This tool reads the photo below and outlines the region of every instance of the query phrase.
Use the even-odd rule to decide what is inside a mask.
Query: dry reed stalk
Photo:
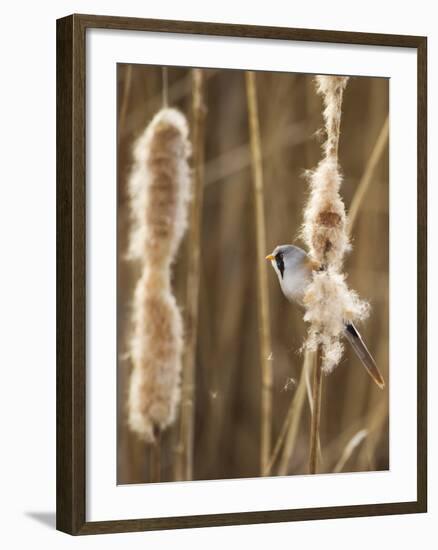
[[[371,410],[365,416],[355,420],[352,419],[348,426],[326,445],[325,450],[325,457],[330,467],[331,472],[339,461],[339,448],[345,449],[351,439],[359,432],[363,430],[367,431],[367,438],[358,453],[359,457],[363,452],[365,446],[368,447],[373,435],[379,429],[379,425],[381,418],[386,419],[387,402],[382,400]]]
[[[271,468],[275,461],[285,438],[286,442],[283,452],[281,461],[277,475],[287,475],[289,465],[295,449],[295,443],[306,395],[311,415],[313,410],[312,393],[312,389],[309,374],[312,369],[316,354],[305,348],[303,366],[296,392],[291,402],[288,412],[277,440],[271,461]],[[281,145],[295,145],[308,143],[308,138],[306,138],[289,143],[287,141],[278,143]],[[309,78],[308,91],[311,102],[312,101],[314,84]],[[307,117],[314,117],[313,111],[315,106],[311,108],[307,105],[307,109],[306,113]],[[311,157],[308,146],[305,150],[307,160]],[[306,131],[299,132],[305,136],[309,133],[306,126]],[[319,438],[318,440],[318,448],[320,453]],[[309,160],[306,164],[310,164]]]
[[[268,464],[267,469],[267,473],[268,477],[271,474],[273,467],[276,463],[286,438],[289,432],[289,427],[291,426],[292,420],[294,416],[294,406],[295,399],[291,399],[290,405],[275,445]],[[298,385],[297,391],[300,387]]]
[[[271,346],[267,270],[265,258],[266,248],[266,235],[264,205],[262,154],[257,101],[256,74],[248,70],[245,74],[248,110],[250,141],[252,160],[252,176],[254,196],[256,231],[258,288],[257,300],[259,325],[260,329],[259,350],[262,386],[261,393],[261,437],[260,456],[261,476],[268,475],[271,447],[272,415],[272,370],[271,363],[268,359],[271,351]]]
[[[378,163],[381,158],[388,140],[389,134],[389,115],[385,121],[382,127],[376,142],[371,153],[364,172],[357,187],[351,203],[348,215],[348,233],[351,234],[361,206],[372,179],[375,170]]]
[[[163,66],[162,69],[162,107],[167,109],[168,105],[169,88],[168,81],[168,67]]]
[[[354,451],[367,436],[369,432],[365,429],[362,429],[353,436],[346,445],[340,458],[333,470],[334,473],[340,473],[351,456]]]
[[[192,102],[193,118],[193,161],[192,184],[192,198],[189,216],[188,241],[189,246],[185,314],[186,337],[183,364],[180,429],[180,439],[177,451],[175,467],[175,476],[177,480],[190,480],[193,476],[194,417],[195,387],[195,373],[200,277],[201,237],[202,212],[204,181],[204,142],[206,109],[205,102],[205,84],[204,71],[200,69],[193,69],[192,73],[193,85],[193,98]]]
[[[155,440],[149,447],[149,480],[152,482],[161,482],[161,434],[159,430],[157,430],[155,436]]]
[[[365,454],[372,457],[375,456],[376,449],[382,434],[382,429],[385,423],[387,422],[389,410],[388,411],[389,404],[387,400],[385,400],[373,407],[373,408],[369,413],[366,422],[364,423],[368,432],[368,436],[365,444],[359,453],[359,460],[363,463]]]
[[[183,329],[181,315],[171,288],[171,266],[186,228],[187,206],[189,199],[189,174],[188,157],[190,153],[187,122],[181,113],[173,109],[162,109],[155,116],[136,143],[134,153],[134,163],[129,182],[132,225],[130,240],[129,257],[140,262],[141,274],[136,285],[132,307],[133,311],[133,328],[130,343],[130,355],[132,366],[128,400],[128,419],[130,428],[146,442],[154,442],[156,433],[174,423],[180,396],[180,376],[183,341]]]
[[[278,470],[278,475],[287,475],[289,465],[295,449],[296,438],[298,433],[300,421],[306,394],[306,380],[307,374],[314,360],[314,353],[306,350],[300,378],[285,421],[274,451],[271,461],[271,469],[276,459],[280,449],[284,440],[284,446]]]
[[[313,394],[312,383],[310,379],[310,374],[312,374],[312,369],[314,373],[314,365],[316,358],[316,353],[305,349],[305,354],[311,354],[313,358],[313,362],[312,363],[311,368],[306,369],[305,374],[305,384],[306,388],[307,400],[309,407],[310,414],[313,415],[314,406],[313,399]],[[322,454],[319,433],[317,437],[318,457],[322,462]]]
[[[122,98],[122,104],[121,102],[120,112],[118,120],[118,145],[121,139],[121,135],[124,129],[125,121],[130,97],[130,93],[132,82],[132,65],[128,64],[126,68]]]
[[[318,447],[320,427],[320,414],[322,390],[322,355],[321,346],[318,346],[318,349],[316,353],[316,360],[314,363],[314,373],[312,389],[312,400],[313,408],[312,406],[311,425],[310,439],[309,458],[309,473],[314,475],[317,471]]]

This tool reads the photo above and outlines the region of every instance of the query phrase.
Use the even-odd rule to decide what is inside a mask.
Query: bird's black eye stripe
[[[275,257],[276,263],[279,270],[282,278],[283,278],[284,270],[284,266],[283,255],[282,253],[278,253]]]

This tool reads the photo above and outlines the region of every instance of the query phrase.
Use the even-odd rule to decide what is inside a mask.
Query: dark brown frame
[[[57,529],[75,535],[212,526],[281,522],[303,520],[427,512],[427,223],[427,37],[270,27],[84,15],[71,15],[57,21]],[[418,164],[417,194],[418,198],[418,342],[417,355],[418,383],[417,500],[411,502],[254,512],[91,522],[86,521],[85,445],[86,345],[86,280],[85,103],[85,33],[87,28],[99,28],[239,37],[403,47],[416,49],[418,65],[418,144],[417,148]]]

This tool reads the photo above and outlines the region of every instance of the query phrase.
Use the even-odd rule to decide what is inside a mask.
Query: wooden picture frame
[[[57,21],[57,529],[75,535],[212,526],[282,522],[306,520],[425,512],[427,507],[427,275],[427,41],[425,37],[269,27],[86,15],[71,15]],[[86,120],[85,96],[86,58],[85,35],[89,28],[111,29],[266,39],[304,41],[411,48],[417,50],[418,122],[418,173],[417,186],[418,208],[418,333],[417,356],[418,374],[417,409],[417,499],[410,502],[234,513],[90,522],[86,520],[86,246],[85,128]]]

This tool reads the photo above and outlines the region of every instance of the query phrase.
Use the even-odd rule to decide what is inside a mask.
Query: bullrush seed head
[[[134,162],[129,184],[132,226],[128,256],[141,264],[141,275],[136,285],[133,299],[132,336],[130,342],[130,353],[132,368],[128,399],[128,418],[131,429],[147,442],[153,441],[155,429],[164,429],[174,422],[180,397],[181,358],[183,349],[183,326],[180,312],[171,288],[171,267],[186,229],[188,204],[190,195],[190,171],[188,161],[190,150],[187,120],[178,110],[165,108],[159,111],[136,142],[134,152]]]

